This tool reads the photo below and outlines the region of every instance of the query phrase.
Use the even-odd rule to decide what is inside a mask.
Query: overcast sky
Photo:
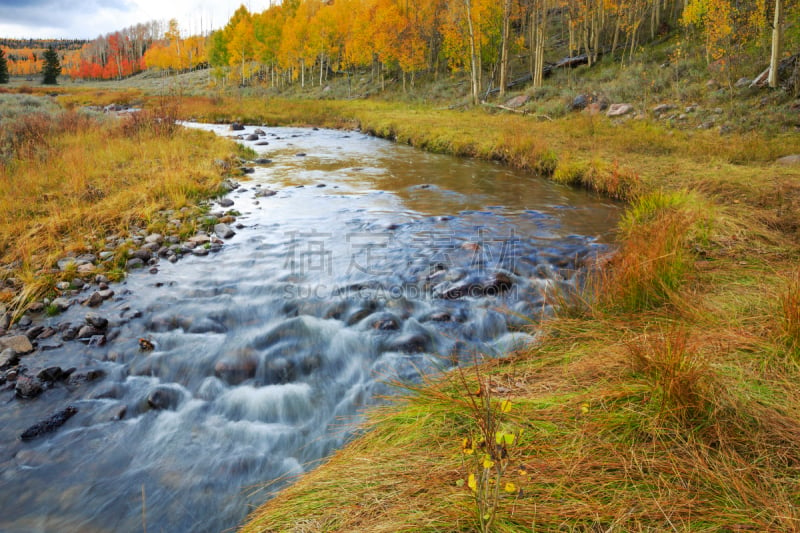
[[[260,12],[270,6],[270,0],[53,0],[0,0],[0,38],[67,38],[90,39],[140,23],[156,20],[178,19],[181,30],[187,34],[196,34],[203,30],[221,28],[242,3],[252,12]]]

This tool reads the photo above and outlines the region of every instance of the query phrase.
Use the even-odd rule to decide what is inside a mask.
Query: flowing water
[[[222,531],[234,528],[283,481],[263,489],[265,482],[301,473],[351,438],[364,408],[393,391],[387,380],[413,380],[483,354],[498,356],[535,339],[535,321],[551,311],[552,294],[573,287],[575,270],[604,248],[618,215],[617,207],[600,199],[492,164],[429,154],[353,132],[265,127],[267,144],[254,147],[272,162],[263,164],[230,195],[242,225],[219,253],[159,264],[159,273],[135,272],[113,288],[117,295],[94,311],[109,319],[113,339],[103,346],[86,346],[77,342],[45,342],[22,362],[31,375],[48,366],[77,367],[70,381],[59,382],[34,400],[20,400],[6,387],[0,396],[0,532],[60,531]],[[60,429],[27,442],[18,438],[26,428],[70,404],[79,411]],[[74,306],[64,314],[46,320],[48,324],[81,323],[89,308]],[[138,338],[150,338],[156,349],[141,352]],[[193,125],[229,135],[224,126]]]

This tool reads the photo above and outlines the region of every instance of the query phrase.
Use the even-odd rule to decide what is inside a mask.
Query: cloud
[[[157,0],[0,0],[0,38],[63,38],[92,39],[130,26],[155,20],[162,21],[176,18],[184,32],[195,34],[224,26],[236,8],[245,3],[253,13],[259,12],[274,4],[275,0]]]
[[[102,33],[105,26],[110,23],[117,25],[137,7],[130,2],[122,0],[84,0],[80,2],[74,2],[67,0],[0,0],[0,37],[93,38]]]

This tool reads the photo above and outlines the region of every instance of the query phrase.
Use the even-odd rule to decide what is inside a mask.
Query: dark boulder
[[[391,341],[389,345],[389,350],[410,354],[426,352],[430,351],[431,345],[431,339],[425,335],[419,334],[405,334],[399,336]]]
[[[130,253],[129,258],[136,258],[141,259],[144,264],[149,261],[152,256],[152,252],[146,248],[142,248]]]
[[[166,386],[158,386],[149,393],[146,400],[149,407],[156,410],[171,410],[176,408],[182,398],[182,393],[178,389]]]
[[[484,279],[477,279],[471,278],[456,283],[450,284],[445,283],[441,284],[434,289],[435,294],[440,298],[447,299],[457,299],[465,297],[479,297],[496,296],[504,293],[511,289],[513,285],[513,280],[506,274],[502,272],[497,272]]]
[[[109,322],[107,318],[98,315],[93,313],[86,314],[85,320],[87,324],[96,328],[99,330],[103,331],[107,329]]]
[[[238,353],[223,358],[216,363],[214,371],[216,376],[223,381],[230,385],[237,385],[255,376],[257,365],[256,361],[249,353]]]
[[[1,351],[0,354],[0,370],[16,365],[19,361],[19,357],[17,353],[13,350],[9,348]]]
[[[33,340],[37,338],[46,328],[42,325],[39,325],[29,328],[25,333],[29,340]]]
[[[582,110],[590,103],[590,98],[586,95],[582,94],[577,96],[573,99],[571,103],[570,108],[575,111]]]
[[[217,236],[224,239],[228,239],[232,237],[237,233],[233,230],[226,224],[222,223],[219,223],[214,226],[214,231]]]
[[[71,368],[65,371],[61,367],[55,366],[53,367],[49,367],[42,370],[36,376],[41,382],[52,383],[60,381],[64,381],[77,369]]]
[[[63,425],[73,416],[79,411],[75,406],[70,405],[47,418],[31,426],[20,435],[20,439],[24,441],[31,440],[37,437],[54,431]]]
[[[37,379],[26,376],[19,376],[16,381],[15,390],[16,396],[23,399],[30,399],[35,397],[42,393],[43,390],[41,382]]]
[[[92,369],[87,371],[73,374],[70,377],[68,383],[73,386],[77,386],[87,382],[91,382],[103,378],[106,374],[104,370],[98,369]]]
[[[267,383],[271,384],[280,383],[282,384],[291,382],[295,380],[297,375],[295,361],[284,357],[277,357],[268,361],[265,366]]]
[[[82,326],[79,330],[77,334],[77,339],[89,339],[96,335],[102,335],[103,332],[104,331],[89,324]]]

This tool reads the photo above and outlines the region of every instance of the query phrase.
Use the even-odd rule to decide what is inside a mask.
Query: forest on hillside
[[[457,72],[469,73],[473,97],[494,86],[502,92],[513,76],[526,76],[538,87],[553,61],[571,56],[591,65],[605,55],[613,55],[621,61],[629,60],[640,46],[680,29],[703,50],[707,61],[719,71],[731,75],[739,65],[770,61],[772,43],[779,38],[779,55],[795,50],[800,42],[800,29],[797,24],[800,0],[501,0],[287,0],[255,14],[242,5],[223,28],[206,35],[184,35],[177,20],[136,25],[60,52],[66,76],[81,79],[118,79],[149,69],[179,72],[211,66],[216,81],[244,85],[258,83],[273,86],[323,84],[332,76],[368,70],[374,79],[401,79],[404,87],[412,86],[420,73],[436,76]],[[33,73],[37,55],[7,51],[12,74]]]

